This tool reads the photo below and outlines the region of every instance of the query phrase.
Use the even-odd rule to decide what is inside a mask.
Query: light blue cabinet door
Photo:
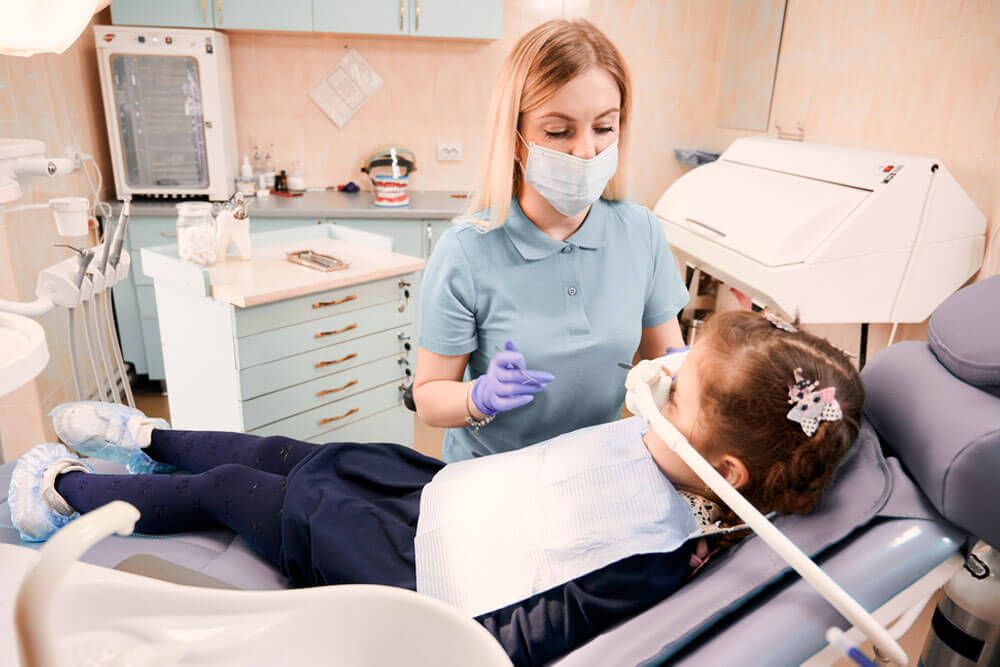
[[[130,280],[126,280],[116,284],[113,288],[113,296],[117,325],[122,353],[125,361],[132,363],[137,374],[144,374],[148,373],[145,348],[141,325],[141,316],[138,303],[136,285]]]
[[[313,0],[209,0],[214,4],[215,25],[216,29],[292,31],[313,31]],[[272,65],[295,66],[288,63],[273,63]]]
[[[206,28],[213,28],[213,5],[216,0],[113,0],[111,5],[112,23],[118,25],[136,25]]]
[[[499,39],[503,30],[503,0],[410,0],[410,34],[414,36],[480,39]]]
[[[451,220],[435,220],[425,222],[425,226],[430,226],[430,231],[425,231],[426,237],[424,258],[429,258],[433,252],[434,248],[442,236],[453,224]]]
[[[399,253],[419,258],[423,256],[423,232],[424,226],[421,221],[409,219],[361,219],[357,220],[343,219],[330,220],[334,224],[391,237],[393,241],[392,252]]]
[[[404,35],[409,33],[410,0],[369,0],[362,2],[355,0],[313,0],[313,23],[315,31],[357,34]]]

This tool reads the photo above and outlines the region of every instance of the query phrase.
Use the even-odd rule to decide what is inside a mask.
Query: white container
[[[88,222],[89,200],[84,197],[60,197],[49,200],[49,205],[56,223],[58,233],[62,236],[82,236],[88,234]]]
[[[207,266],[213,264],[217,261],[217,237],[215,221],[211,213],[211,204],[207,202],[187,202],[177,204],[178,215],[176,224],[177,228],[178,254],[183,259]]]

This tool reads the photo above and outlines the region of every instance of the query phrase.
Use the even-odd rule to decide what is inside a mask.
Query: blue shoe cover
[[[143,429],[148,433],[151,428],[168,429],[170,424],[161,419],[146,417],[141,411],[122,405],[91,401],[60,404],[50,413],[55,431],[62,442],[82,455],[122,464],[133,474],[165,473],[174,471],[175,466],[156,462],[141,449],[149,442],[138,442],[136,434]]]
[[[48,467],[60,461],[71,461],[88,469],[90,468],[61,444],[45,443],[33,448],[20,457],[13,471],[8,496],[8,501],[13,525],[18,531],[22,540],[29,542],[40,542],[46,540],[59,529],[80,515],[76,511],[69,515],[54,511],[43,499],[43,475]]]

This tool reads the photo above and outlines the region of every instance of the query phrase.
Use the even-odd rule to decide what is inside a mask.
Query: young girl
[[[493,543],[488,527],[502,524],[503,507],[530,491],[533,510],[540,517],[562,517],[555,530],[565,532],[572,551],[563,561],[557,552],[544,566],[550,571],[569,566],[572,576],[552,587],[512,594],[507,604],[473,613],[519,665],[548,662],[679,589],[701,560],[692,554],[716,521],[726,518],[700,479],[637,417],[581,430],[518,451],[447,465],[400,445],[343,443],[317,446],[280,437],[261,438],[235,433],[173,431],[123,407],[77,402],[56,409],[53,420],[61,439],[72,448],[129,463],[130,470],[172,465],[192,474],[95,475],[62,445],[40,444],[21,458],[14,472],[9,497],[13,521],[25,540],[42,541],[71,519],[119,498],[141,510],[136,532],[158,534],[226,526],[238,533],[297,587],[360,582],[415,589],[430,554],[461,569],[463,554]],[[857,372],[840,352],[825,341],[768,316],[736,311],[712,317],[673,380],[663,413],[719,472],[763,512],[809,512],[816,503],[827,481],[858,433],[863,391]],[[463,498],[500,508],[443,546],[427,541],[442,515],[436,504],[457,506]],[[533,452],[559,464],[541,469],[552,482],[545,492],[566,483],[561,495],[538,495],[529,476],[503,477],[504,466]],[[652,506],[644,494],[661,498],[679,494],[690,503],[680,515],[667,503],[671,526],[660,516],[629,521]],[[642,547],[614,551],[616,544],[637,544],[672,531],[683,538],[665,549]],[[504,485],[475,492],[467,488],[479,479],[505,479]],[[616,485],[613,472],[621,458],[633,476]],[[618,555],[589,569],[591,555],[602,551]],[[583,508],[627,508],[611,519]],[[520,538],[522,546],[534,539],[549,543],[550,535]],[[581,483],[597,470],[596,483]]]

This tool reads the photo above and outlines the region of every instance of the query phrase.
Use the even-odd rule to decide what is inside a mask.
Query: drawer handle
[[[358,296],[353,294],[340,299],[332,301],[321,301],[315,302],[312,306],[313,309],[317,309],[330,306],[334,306],[357,300]]]
[[[320,369],[328,366],[335,365],[348,361],[357,357],[357,353],[351,353],[340,358],[333,360],[326,360],[315,363],[315,368]]]
[[[160,236],[164,238],[177,238],[177,232],[175,231],[173,232],[160,232]]]
[[[350,409],[346,412],[340,415],[335,417],[325,418],[319,420],[319,425],[325,425],[334,422],[339,421],[359,412],[360,409],[356,407]]]
[[[325,331],[317,332],[315,335],[316,338],[319,338],[336,335],[352,330],[356,329],[359,325],[356,323],[352,323],[340,329]]]
[[[339,393],[340,392],[358,384],[358,380],[355,379],[350,381],[339,387],[331,389],[325,389],[320,391],[316,393],[316,397],[322,397],[331,394]]]

